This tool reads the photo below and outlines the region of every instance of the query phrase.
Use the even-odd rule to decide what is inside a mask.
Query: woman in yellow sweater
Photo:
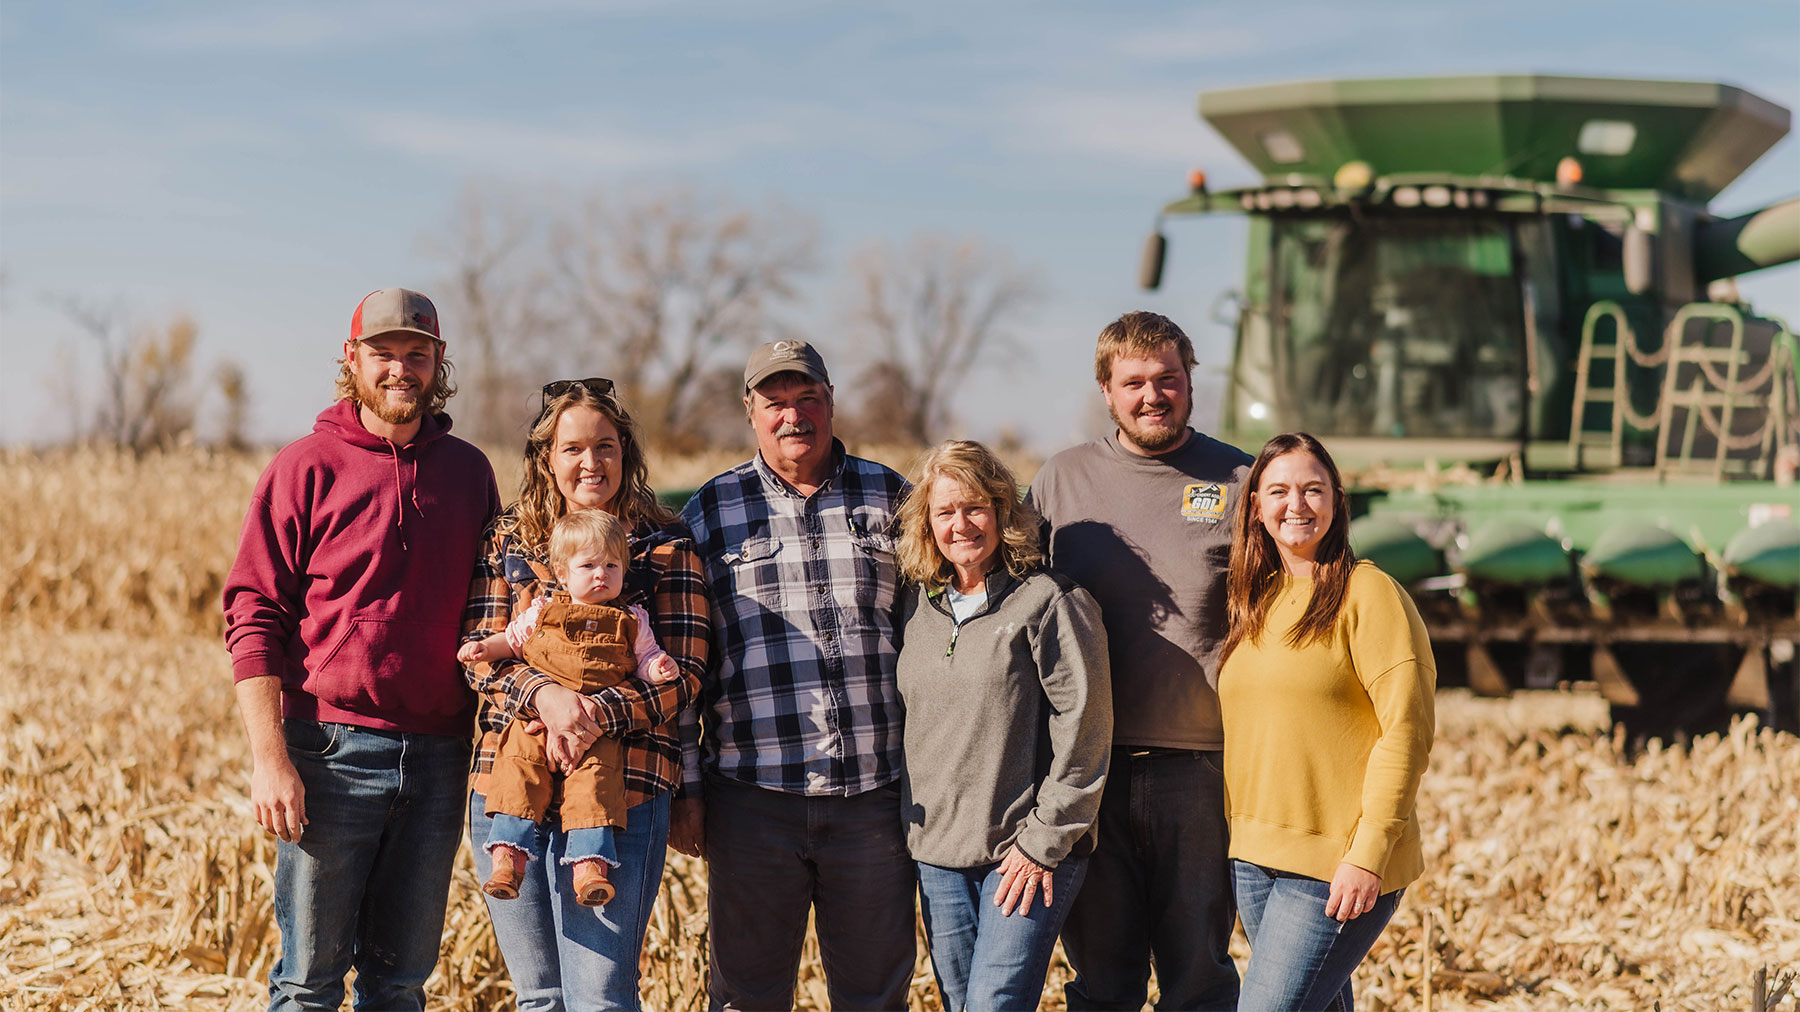
[[[1349,546],[1347,502],[1337,468],[1322,445],[1311,435],[1290,432],[1268,441],[1248,476],[1238,510],[1228,583],[1230,624],[1218,686],[1224,729],[1224,760],[1234,891],[1252,950],[1238,1011],[1351,1008],[1351,974],[1388,921],[1403,890],[1423,871],[1415,798],[1433,740],[1435,673],[1427,632],[1407,592],[1374,565],[1356,560]]]

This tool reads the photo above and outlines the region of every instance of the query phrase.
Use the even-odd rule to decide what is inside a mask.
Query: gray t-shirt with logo
[[[1233,519],[1253,457],[1232,446],[1195,431],[1182,447],[1163,456],[1143,457],[1120,447],[1115,435],[1064,450],[1045,462],[1028,494],[1046,521],[1051,565],[1083,586],[1099,602],[1109,641],[1116,746],[1217,750],[1223,746],[1217,693],[1217,653],[1226,632],[1225,594]]]

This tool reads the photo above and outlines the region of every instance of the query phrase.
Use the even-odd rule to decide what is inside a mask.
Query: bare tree
[[[899,250],[880,243],[865,250],[853,260],[853,327],[875,350],[875,358],[860,374],[860,403],[854,421],[864,439],[928,443],[953,422],[952,400],[971,371],[1013,342],[1012,328],[1040,299],[1040,286],[1031,274],[1015,266],[1009,255],[976,239],[921,235]]]
[[[788,336],[780,318],[813,261],[815,230],[810,220],[776,206],[755,211],[679,188],[620,195],[595,192],[582,199],[540,202],[486,184],[465,188],[447,231],[424,242],[426,252],[452,267],[443,287],[446,319],[455,320],[461,430],[483,442],[516,437],[532,392],[546,377],[602,375],[611,378],[654,439],[681,450],[743,437],[738,400],[721,377],[754,342]]]
[[[69,296],[52,300],[65,316],[95,343],[100,367],[98,373],[102,387],[91,417],[81,427],[80,436],[122,444],[124,431],[125,392],[130,354],[130,339],[126,329],[125,313],[119,300],[105,302]]]
[[[551,354],[557,325],[545,309],[546,269],[534,239],[541,239],[542,229],[522,206],[490,188],[470,183],[459,196],[447,233],[424,240],[425,254],[449,264],[451,273],[444,288],[434,292],[456,329],[446,335],[462,380],[454,410],[459,422],[459,435],[492,446],[514,440],[529,420],[530,395]]]
[[[809,219],[778,206],[754,212],[723,198],[705,198],[687,189],[671,189],[633,198],[592,195],[570,220],[558,222],[550,229],[549,248],[557,295],[568,324],[571,342],[584,350],[593,368],[614,379],[652,435],[675,447],[692,447],[721,425],[721,417],[739,413],[736,397],[722,402],[714,389],[717,369],[757,342],[786,336],[780,312],[796,298],[798,281],[813,268],[817,232]]]
[[[85,434],[135,451],[166,445],[193,432],[196,413],[196,399],[193,385],[197,324],[187,315],[178,315],[161,327],[132,326],[119,302],[102,303],[66,297],[59,304],[66,315],[96,342],[103,390]]]
[[[214,383],[222,404],[219,425],[218,443],[228,449],[241,450],[248,446],[248,419],[249,393],[248,376],[242,364],[230,358],[218,363],[213,372]]]

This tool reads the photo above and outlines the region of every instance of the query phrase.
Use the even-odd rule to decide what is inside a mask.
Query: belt
[[[1128,750],[1129,757],[1133,759],[1154,758],[1197,758],[1208,752],[1216,752],[1221,750],[1184,749],[1157,747],[1147,747]]]

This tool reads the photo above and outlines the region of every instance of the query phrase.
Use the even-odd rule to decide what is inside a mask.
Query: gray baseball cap
[[[354,342],[390,333],[403,332],[417,334],[442,342],[436,308],[422,293],[402,288],[388,288],[371,293],[360,302],[352,318],[350,340]]]
[[[762,344],[752,352],[745,369],[745,390],[746,394],[771,376],[781,372],[791,371],[801,373],[823,384],[830,385],[830,379],[822,357],[808,342],[796,340],[778,340]]]

